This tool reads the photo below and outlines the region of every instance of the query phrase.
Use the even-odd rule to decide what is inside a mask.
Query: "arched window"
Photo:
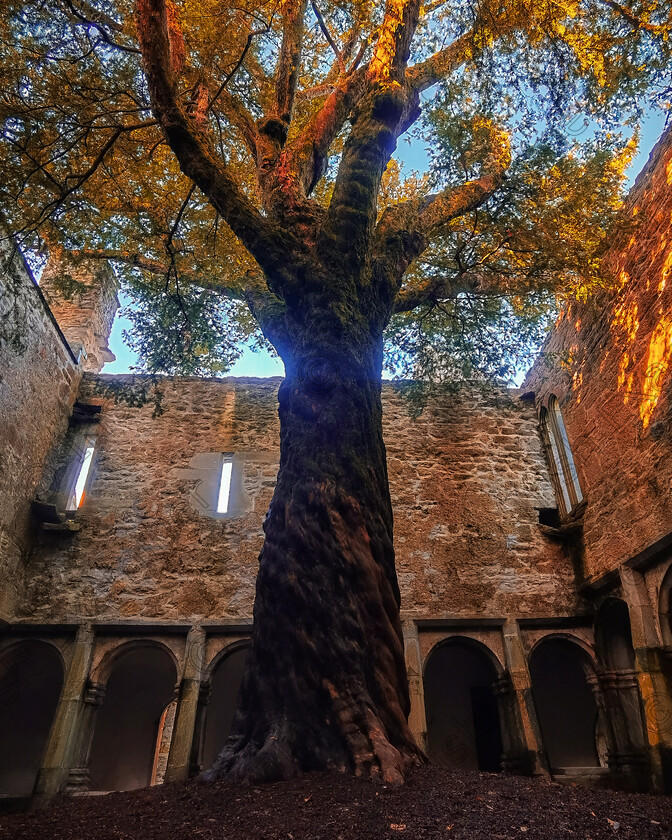
[[[551,396],[548,402],[548,409],[542,408],[540,416],[543,440],[547,452],[550,469],[551,477],[555,487],[560,510],[563,515],[568,515],[584,500],[562,415],[555,396]]]

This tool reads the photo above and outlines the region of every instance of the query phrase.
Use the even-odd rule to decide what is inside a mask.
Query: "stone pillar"
[[[206,681],[201,681],[200,688],[194,735],[192,746],[189,775],[194,776],[209,768],[204,768],[201,762],[204,752],[206,728],[207,716],[207,708],[210,702],[211,690],[211,684]]]
[[[633,669],[621,669],[617,670],[601,670],[597,676],[597,684],[593,686],[610,738],[607,762],[610,770],[615,777],[621,779],[625,787],[640,790],[647,788],[648,763],[646,746],[644,742],[637,675]]]
[[[419,747],[426,752],[427,748],[427,730],[423,680],[422,675],[422,665],[417,624],[414,620],[405,620],[403,624],[405,659],[409,685],[410,703],[410,709],[408,721],[410,729]]]
[[[672,675],[672,665],[666,663],[667,650],[657,647],[635,649],[637,676],[641,698],[644,729],[650,759],[651,787],[656,792],[672,793],[672,684],[666,679],[665,670]]]
[[[651,604],[644,576],[635,570],[623,565],[620,570],[621,582],[624,598],[628,606],[635,657],[635,676],[638,684],[644,737],[649,761],[650,787],[657,792],[672,792],[672,698],[670,693],[672,689],[665,677],[665,649],[655,621],[656,606]]]
[[[187,637],[183,671],[180,685],[173,731],[165,776],[165,782],[188,779],[201,687],[202,672],[204,665],[206,633],[201,627],[192,627]]]
[[[503,628],[503,637],[506,665],[510,679],[509,716],[510,720],[508,725],[510,744],[510,751],[505,760],[518,772],[536,775],[549,775],[539,726],[531,692],[531,678],[517,621],[509,618]]]
[[[68,667],[63,688],[52,726],[44,758],[35,784],[33,804],[38,807],[44,804],[56,795],[64,791],[75,759],[82,714],[84,695],[92,658],[94,635],[91,625],[82,625],[77,632],[71,661]]]
[[[76,795],[90,790],[89,758],[95,725],[96,712],[104,700],[106,688],[103,684],[88,682],[85,690],[76,742],[73,752],[73,766],[69,773],[65,793],[69,795]]]
[[[501,767],[504,772],[517,773],[530,773],[529,769],[521,761],[521,756],[525,756],[525,751],[520,734],[520,725],[515,694],[509,672],[505,671],[497,678],[492,687],[497,700],[502,746]]]

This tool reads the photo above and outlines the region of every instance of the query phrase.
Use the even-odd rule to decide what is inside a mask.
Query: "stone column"
[[[191,756],[201,688],[202,673],[204,665],[206,633],[201,627],[192,627],[187,637],[183,670],[179,691],[175,720],[164,781],[168,782],[187,779],[189,775]]]
[[[664,671],[665,651],[655,620],[657,606],[651,604],[644,576],[635,570],[623,565],[620,570],[621,582],[624,598],[628,606],[635,657],[635,674],[641,699],[641,714],[645,741],[649,759],[650,787],[659,792],[672,790],[672,706],[671,687],[666,680]]]
[[[76,795],[90,790],[89,758],[95,726],[96,712],[103,702],[106,690],[106,686],[100,683],[94,683],[88,682],[84,693],[83,702],[75,745],[73,751],[73,765],[69,773],[65,793],[69,795]]]
[[[91,664],[94,638],[92,625],[81,625],[77,633],[71,661],[66,673],[64,685],[51,729],[45,754],[35,785],[33,803],[34,807],[40,807],[65,789],[70,772],[77,760],[76,751],[78,746],[85,691]]]
[[[521,766],[521,756],[525,756],[525,751],[520,734],[521,727],[519,721],[516,699],[509,671],[504,671],[495,681],[492,686],[493,691],[497,699],[497,704],[502,742],[501,768],[504,772],[517,773],[525,773],[530,772],[528,767]]]
[[[211,684],[207,681],[201,681],[200,688],[194,735],[192,746],[189,775],[194,776],[199,774],[204,770],[208,770],[201,764],[204,753],[207,716],[207,708],[210,702],[211,690]]]
[[[414,620],[405,620],[403,624],[405,659],[409,685],[410,703],[410,711],[408,721],[410,730],[414,736],[419,747],[426,752],[427,748],[427,733],[426,714],[424,696],[424,687],[422,675],[422,665],[417,624]]]
[[[536,775],[549,775],[539,726],[531,692],[531,678],[517,621],[509,618],[503,628],[503,637],[506,665],[510,680],[510,699],[509,703],[510,715],[510,751],[506,762],[513,765],[520,772]]]
[[[597,684],[593,683],[596,699],[603,714],[603,719],[607,722],[610,742],[607,759],[609,768],[614,776],[620,777],[625,786],[637,790],[647,789],[647,758],[643,735],[638,682],[636,673],[633,669],[601,670],[597,675]]]

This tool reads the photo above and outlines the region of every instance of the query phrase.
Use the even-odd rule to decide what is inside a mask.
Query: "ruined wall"
[[[262,544],[261,525],[272,495],[278,463],[277,380],[85,376],[79,399],[103,405],[100,423],[75,433],[96,435],[97,450],[88,500],[76,514],[82,530],[70,536],[45,535],[31,562],[31,586],[21,614],[34,620],[97,618],[230,619],[251,617],[258,554]],[[408,404],[392,386],[384,386],[384,421],[395,518],[395,531],[403,611],[410,615],[443,616],[566,614],[575,607],[571,562],[539,530],[537,508],[554,504],[538,436],[534,406],[519,399],[519,393],[483,392],[471,388],[441,397],[417,419],[410,416]],[[234,461],[234,516],[212,516],[223,453],[232,453]]]
[[[67,345],[52,318],[20,254],[6,240],[0,243],[0,384],[0,621],[10,619],[22,591],[24,571],[23,556],[29,543],[30,505],[41,477],[46,456],[64,434],[81,374]]]
[[[584,515],[585,573],[588,578],[599,577],[670,533],[672,525],[672,377],[669,369],[672,356],[672,129],[668,131],[652,153],[649,163],[637,180],[624,211],[630,227],[612,242],[606,268],[614,283],[614,291],[587,305],[574,304],[564,316],[545,346],[545,354],[532,369],[523,387],[535,390],[537,403],[545,405],[550,394],[558,396],[587,506]]]
[[[40,280],[40,286],[53,314],[71,347],[78,353],[81,347],[84,351],[81,360],[82,369],[91,372],[100,372],[105,363],[114,361],[116,357],[109,349],[108,342],[115,315],[119,305],[116,278],[109,264],[100,260],[94,260],[73,262],[60,253],[47,264]]]

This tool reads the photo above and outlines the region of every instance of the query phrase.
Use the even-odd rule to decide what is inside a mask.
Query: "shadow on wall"
[[[64,673],[61,655],[53,645],[39,641],[23,641],[9,648],[0,659],[0,793],[15,796],[27,796],[31,794],[41,765],[63,684]]]

